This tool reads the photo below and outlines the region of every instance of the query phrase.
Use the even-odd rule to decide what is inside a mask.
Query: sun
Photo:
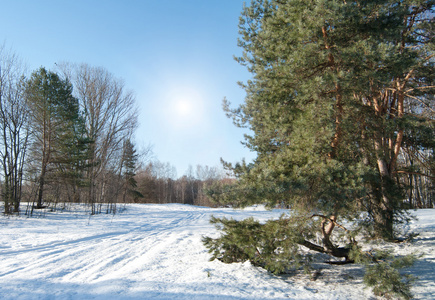
[[[192,114],[194,110],[194,106],[192,102],[187,99],[177,99],[179,100],[175,100],[174,108],[176,113],[180,115],[182,117],[187,117]]]
[[[203,96],[197,88],[183,86],[185,87],[172,89],[165,105],[166,115],[168,125],[172,127],[173,129],[182,130],[190,129],[194,127],[200,127],[203,122],[204,124],[205,106],[205,101]]]

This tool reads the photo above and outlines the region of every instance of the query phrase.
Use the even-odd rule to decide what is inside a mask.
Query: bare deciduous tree
[[[93,215],[98,212],[95,204],[108,201],[107,193],[110,182],[114,180],[113,174],[119,174],[122,156],[122,149],[124,141],[130,139],[137,126],[137,111],[134,95],[126,90],[123,82],[103,68],[90,66],[86,64],[77,65],[63,64],[59,66],[67,78],[71,80],[74,86],[74,94],[79,100],[85,119],[88,137],[93,141],[90,151],[89,168],[88,172],[89,188],[88,200],[92,207]]]
[[[28,113],[23,96],[23,84],[22,84],[24,69],[20,61],[17,56],[6,51],[4,46],[0,46],[0,140],[1,145],[0,156],[2,167],[3,186],[2,195],[4,202],[4,213],[19,212],[19,208],[21,197],[23,174],[23,169],[27,146],[29,132],[28,127]]]

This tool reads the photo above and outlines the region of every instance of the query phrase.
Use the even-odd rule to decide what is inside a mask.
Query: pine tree
[[[40,161],[38,179],[37,208],[43,208],[43,199],[44,187],[48,173],[53,173],[55,169],[60,174],[66,175],[66,169],[71,170],[70,166],[78,163],[78,159],[77,152],[84,152],[83,149],[79,149],[84,142],[80,140],[79,135],[76,131],[83,131],[84,125],[80,117],[79,111],[78,100],[72,96],[72,86],[68,80],[63,80],[55,73],[48,71],[44,68],[41,68],[32,74],[26,84],[25,97],[30,110],[32,131],[34,140],[33,145],[33,153],[36,159]]]
[[[80,192],[81,188],[88,186],[88,180],[84,177],[89,167],[88,161],[90,157],[90,148],[94,142],[87,136],[84,118],[80,112],[77,99],[75,97],[73,102],[63,109],[65,115],[61,117],[64,119],[63,126],[59,133],[58,140],[58,145],[52,162],[56,166],[51,176],[55,178],[60,185],[68,185],[72,191],[71,200],[74,202],[80,202]]]
[[[349,260],[354,241],[353,234],[347,230],[349,245],[338,246],[333,235],[341,220],[351,221],[362,226],[362,232],[389,240],[394,237],[394,223],[401,217],[404,187],[397,178],[408,171],[397,163],[404,145],[418,149],[434,149],[433,120],[425,113],[433,109],[434,77],[433,1],[396,1],[254,0],[243,11],[239,27],[241,36],[239,44],[244,54],[236,59],[252,73],[252,79],[242,85],[247,95],[244,104],[233,110],[225,99],[224,108],[237,126],[246,126],[253,134],[246,136],[245,145],[258,155],[252,163],[224,164],[238,179],[235,185],[216,186],[208,192],[215,200],[241,206],[265,202],[270,208],[279,205],[290,207],[294,215],[280,225],[290,229],[270,230],[268,234],[314,250]],[[231,235],[231,229],[223,240],[206,240],[210,249],[221,251]],[[419,103],[418,113],[412,113],[406,109],[410,103]],[[294,223],[299,224],[296,236],[284,232],[293,232]],[[322,237],[319,245],[312,238],[317,233]],[[277,228],[271,225],[264,228]],[[253,233],[246,229],[245,234]],[[226,221],[222,220],[223,229]]]
[[[434,147],[432,121],[423,115],[408,114],[403,107],[408,102],[417,100],[427,106],[433,94],[433,45],[430,15],[433,5],[432,1],[367,1],[363,3],[336,1],[253,1],[252,5],[244,10],[240,26],[242,38],[239,42],[245,53],[238,59],[253,75],[253,79],[243,85],[247,93],[246,103],[237,109],[230,109],[227,101],[224,108],[237,124],[248,126],[254,134],[246,138],[246,145],[259,155],[252,165],[227,165],[239,178],[238,186],[224,194],[242,205],[266,201],[272,206],[283,203],[292,207],[319,211],[335,220],[339,216],[352,219],[357,217],[361,210],[369,212],[377,233],[385,237],[393,237],[393,222],[403,196],[395,178],[401,172],[396,163],[404,142],[415,147]],[[426,139],[417,139],[424,135]]]

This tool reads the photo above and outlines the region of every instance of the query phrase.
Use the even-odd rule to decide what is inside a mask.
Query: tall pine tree
[[[242,85],[247,94],[244,104],[234,110],[226,100],[223,107],[237,126],[247,126],[253,134],[246,137],[245,145],[258,154],[253,163],[225,164],[238,179],[237,184],[215,187],[208,194],[217,201],[243,206],[258,203],[266,203],[271,207],[280,204],[291,208],[294,216],[287,220],[281,220],[260,231],[257,251],[274,242],[277,248],[270,251],[284,248],[295,261],[298,254],[294,244],[349,260],[350,247],[338,247],[332,235],[340,220],[346,219],[361,225],[366,233],[387,239],[394,238],[394,224],[401,216],[404,187],[397,178],[408,171],[397,163],[404,145],[418,149],[433,149],[435,144],[433,121],[425,112],[433,110],[434,78],[433,1],[413,0],[405,1],[253,0],[250,6],[245,7],[240,20],[240,45],[243,49],[243,55],[236,59],[252,73],[252,79]],[[238,239],[237,231],[245,233],[257,225],[250,222],[240,223],[214,219],[230,236],[237,240],[231,247],[222,240],[206,239],[206,243],[214,252],[216,257],[232,249],[243,249],[244,242]],[[416,113],[405,109],[412,103],[418,103],[419,109]],[[322,237],[319,244],[313,238],[316,232]],[[254,250],[253,257],[261,255]]]
[[[77,167],[80,162],[86,160],[84,156],[86,152],[85,146],[87,143],[84,137],[84,122],[80,116],[79,109],[78,100],[72,96],[72,86],[68,80],[63,80],[55,73],[48,71],[44,68],[41,68],[32,74],[27,82],[25,94],[31,117],[31,124],[33,135],[33,155],[39,162],[38,170],[39,174],[37,179],[38,183],[37,201],[36,208],[43,208],[43,198],[44,188],[48,173],[56,174],[66,177],[68,172],[77,172]]]

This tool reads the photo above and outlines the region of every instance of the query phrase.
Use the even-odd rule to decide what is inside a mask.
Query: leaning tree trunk
[[[338,226],[343,229],[347,231],[344,227],[336,223],[337,217],[338,216],[334,215],[327,217],[323,215],[316,214],[311,217],[319,217],[323,219],[321,223],[322,245],[315,244],[303,238],[302,238],[296,243],[313,251],[323,253],[339,258],[343,258],[346,260],[341,263],[351,263],[354,261],[349,258],[351,248],[347,247],[341,247],[334,245],[330,238],[336,226]],[[355,243],[355,242],[351,237],[351,243]]]

